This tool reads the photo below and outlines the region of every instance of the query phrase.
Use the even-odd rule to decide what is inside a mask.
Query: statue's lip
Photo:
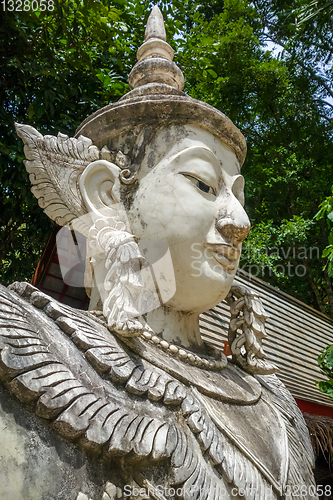
[[[232,245],[215,243],[206,243],[205,246],[212,254],[215,259],[220,264],[224,267],[226,267],[228,271],[234,270],[236,266],[235,262],[239,260],[240,254],[240,250]]]

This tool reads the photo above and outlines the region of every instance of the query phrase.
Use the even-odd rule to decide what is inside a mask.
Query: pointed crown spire
[[[186,124],[195,124],[208,131],[223,142],[234,151],[241,165],[244,161],[246,153],[246,145],[244,137],[231,121],[222,112],[203,102],[193,99],[182,91],[184,84],[184,77],[181,71],[173,61],[174,51],[166,41],[166,35],[163,18],[159,8],[155,6],[149,16],[145,33],[145,41],[138,50],[137,55],[138,61],[133,68],[128,79],[131,90],[114,103],[108,105],[86,118],[76,131],[76,137],[83,135],[92,139],[94,144],[101,148],[106,145],[111,150],[122,148],[118,145],[123,144],[126,151],[131,150],[132,142],[136,136],[142,142],[139,151],[145,151],[144,144],[149,141],[150,133],[158,127],[173,123]],[[140,161],[136,159],[136,145],[132,153],[133,169],[140,168]]]
[[[164,24],[164,20],[161,12],[156,4],[153,8],[151,13],[148,19],[146,28],[145,33],[145,41],[151,38],[159,38],[166,42],[166,33]]]
[[[166,34],[163,17],[159,8],[155,5],[148,19],[145,34],[145,41],[138,50],[137,55],[138,61],[129,75],[128,81],[131,89],[135,89],[147,84],[166,84],[178,90],[182,90],[184,86],[184,78],[183,74],[176,64],[173,62],[174,52],[172,48],[166,41]]]

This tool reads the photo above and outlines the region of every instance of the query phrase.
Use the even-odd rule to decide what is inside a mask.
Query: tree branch
[[[310,285],[311,289],[315,296],[319,309],[322,313],[326,315],[327,314],[326,310],[325,305],[320,295],[318,288],[315,283],[313,279],[313,277],[311,273],[311,269],[309,265],[309,263],[307,259],[303,259],[303,265],[305,266],[307,273],[306,272],[307,279]]]
[[[301,59],[295,59],[295,63],[311,75],[313,79],[317,81],[328,93],[329,95],[333,97],[333,91],[327,84],[324,79],[315,73],[312,69],[307,67]],[[282,42],[278,37],[271,34],[271,31],[274,31],[275,27],[273,26],[266,20],[261,16],[261,20],[264,28],[266,28],[270,31],[264,35],[274,43],[280,46],[285,50],[291,55],[293,55],[288,48],[285,43]]]
[[[328,304],[331,318],[333,319],[333,292],[331,279],[328,274],[327,266],[326,264],[324,271],[326,293],[327,293]]]

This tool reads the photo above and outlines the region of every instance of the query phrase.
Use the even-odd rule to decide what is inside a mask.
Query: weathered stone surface
[[[145,42],[138,51],[138,62],[130,76],[131,92],[115,104],[106,107],[84,120],[75,138],[44,136],[28,125],[17,125],[17,132],[25,144],[26,164],[38,202],[50,218],[88,236],[88,267],[93,266],[91,313],[77,311],[54,300],[27,284],[14,283],[8,290],[0,286],[0,484],[4,484],[3,500],[105,500],[129,497],[138,499],[229,500],[242,497],[248,500],[276,500],[284,497],[285,487],[306,486],[305,500],[313,500],[312,449],[304,421],[293,399],[273,373],[276,368],[267,361],[261,346],[266,316],[258,297],[247,289],[231,288],[240,257],[241,243],[251,227],[243,206],[243,179],[239,172],[247,150],[242,134],[223,113],[182,93],[183,75],[172,61],[173,51],[166,42],[161,12],[155,7],[148,23]],[[231,310],[229,337],[233,356],[232,362],[201,340],[198,315],[228,297]]]
[[[80,491],[85,492],[88,498],[102,498],[104,485],[106,481],[106,470],[101,459],[87,456],[85,452],[53,432],[45,420],[39,419],[4,389],[0,385],[0,474],[1,496],[2,500],[75,500]]]

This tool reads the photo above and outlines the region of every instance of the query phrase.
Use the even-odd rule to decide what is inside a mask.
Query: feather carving
[[[85,168],[92,162],[99,159],[100,155],[99,149],[93,145],[91,140],[83,136],[77,138],[70,138],[66,135],[59,133],[57,137],[49,135],[44,136],[31,126],[15,123],[18,136],[24,141],[25,165],[30,176],[30,180],[33,185],[31,190],[46,214],[59,225],[63,226],[70,223],[80,232],[87,235],[88,226],[82,218],[87,212],[85,205],[81,196],[78,184],[81,175]]]

